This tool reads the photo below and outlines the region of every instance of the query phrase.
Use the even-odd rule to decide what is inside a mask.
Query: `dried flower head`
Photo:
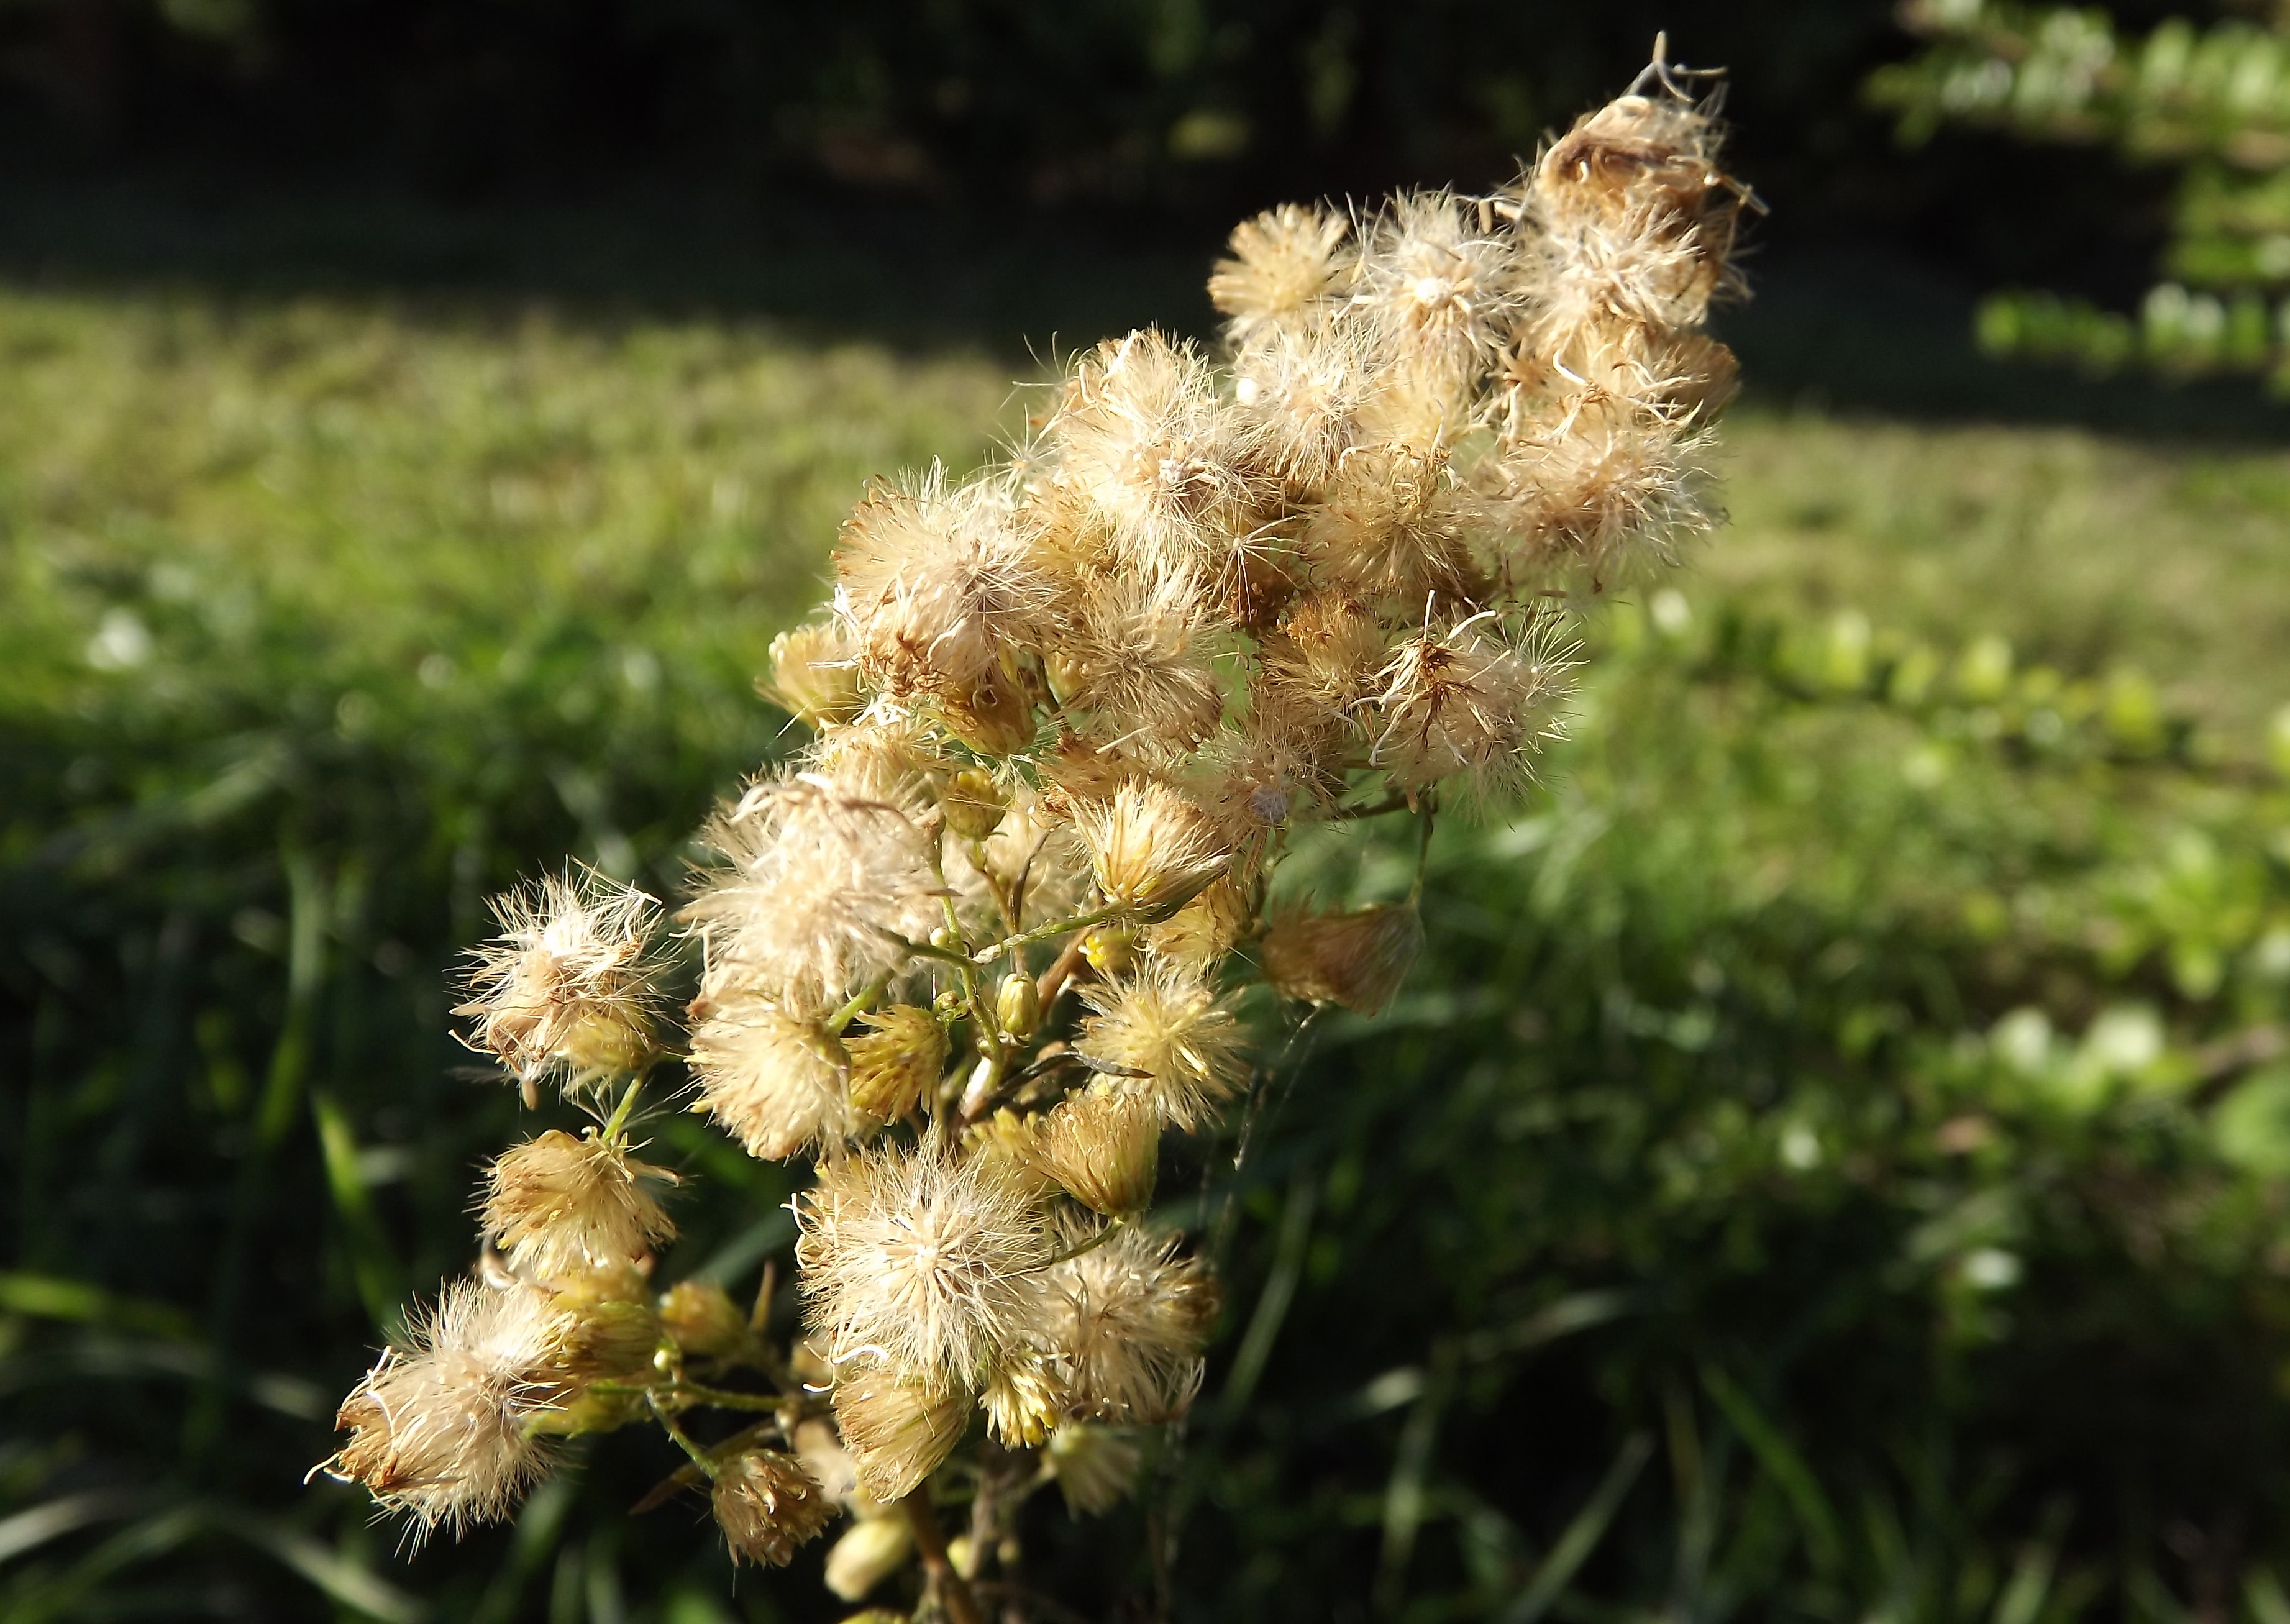
[[[1451,388],[1467,388],[1494,348],[1522,298],[1516,246],[1490,207],[1443,190],[1397,196],[1370,225],[1359,264],[1356,300],[1377,317],[1404,370],[1429,375]]]
[[[742,1559],[763,1565],[787,1566],[801,1545],[820,1534],[837,1512],[834,1501],[797,1458],[773,1450],[745,1451],[717,1467],[713,1483],[712,1508],[736,1564]]]
[[[1372,757],[1398,787],[1412,792],[1459,777],[1467,794],[1493,796],[1518,788],[1527,773],[1525,754],[1552,731],[1567,663],[1551,652],[1533,631],[1516,642],[1499,636],[1489,616],[1478,614],[1444,631],[1430,631],[1400,644],[1390,655],[1378,701],[1381,723]]]
[[[1388,657],[1384,631],[1360,596],[1340,589],[1322,589],[1297,601],[1285,618],[1277,636],[1267,641],[1264,652],[1266,676],[1256,694],[1260,705],[1270,700],[1285,713],[1301,712],[1303,719],[1342,725],[1379,686],[1380,675]]]
[[[1213,1116],[1217,1107],[1238,1090],[1246,1070],[1246,1038],[1231,1011],[1207,983],[1177,965],[1149,956],[1119,980],[1083,988],[1083,997],[1097,1012],[1085,1020],[1077,1046],[1086,1058],[1149,1082],[1148,1092],[1165,1121],[1189,1133]]]
[[[831,1400],[843,1442],[856,1461],[861,1489],[875,1500],[887,1504],[909,1494],[941,1464],[961,1437],[970,1414],[971,1402],[961,1390],[943,1388],[925,1380],[901,1380],[879,1363],[861,1362],[839,1372]]]
[[[1077,1047],[1086,1059],[1149,1083],[1149,1093],[1165,1122],[1190,1134],[1237,1092],[1248,1073],[1248,1037],[1214,988],[1176,964],[1148,956],[1118,980],[1083,988],[1081,996],[1096,1012],[1083,1022]]]
[[[1675,251],[1677,266],[1669,276],[1636,289],[1636,302],[1647,316],[1683,326],[1701,320],[1713,294],[1734,284],[1729,261],[1740,216],[1750,202],[1749,193],[1718,169],[1714,156],[1720,133],[1713,108],[1666,91],[1657,95],[1628,94],[1579,119],[1572,130],[1546,151],[1530,176],[1528,194],[1547,239],[1564,248],[1597,238]]]
[[[1341,309],[1277,325],[1235,356],[1237,414],[1253,455],[1295,489],[1309,490],[1328,484],[1363,436],[1362,415],[1383,382],[1372,357],[1373,331],[1365,323],[1344,320]]]
[[[1197,579],[1189,574],[1158,577],[1117,573],[1089,575],[1079,586],[1063,651],[1069,664],[1071,697],[1117,734],[1118,745],[1155,747],[1171,754],[1185,751],[1214,730],[1223,712],[1223,695],[1213,665],[1208,628],[1201,622]]]
[[[1054,588],[1030,558],[1005,485],[990,479],[952,488],[935,465],[914,492],[877,491],[846,522],[836,558],[837,613],[852,628],[863,668],[893,695],[925,694],[991,707],[990,696],[1008,682],[1005,656],[1029,642]]]
[[[1050,1254],[1033,1195],[998,1158],[974,1156],[954,1163],[920,1147],[874,1150],[821,1165],[818,1184],[797,1202],[798,1255],[813,1329],[827,1340],[836,1364],[863,1359],[902,1378],[966,1392],[982,1381],[1026,1316],[1029,1276]]]
[[[532,1096],[538,1080],[553,1073],[571,1091],[642,1069],[654,1054],[653,983],[660,965],[650,944],[661,913],[656,900],[583,868],[552,876],[494,899],[491,907],[502,935],[476,953],[467,983],[469,996],[453,1012],[476,1021],[472,1046],[495,1055]]]
[[[1076,1200],[1101,1213],[1117,1216],[1140,1212],[1150,1204],[1157,1178],[1162,1120],[1159,1106],[1149,1090],[1124,1082],[1105,1079],[1069,1095],[1042,1118],[1033,1137],[1032,1153],[1043,1169]]]
[[[1102,345],[1078,361],[1045,438],[1055,453],[1060,476],[1109,530],[1116,556],[1130,568],[1165,579],[1189,575],[1217,539],[1253,530],[1269,493],[1264,476],[1249,462],[1207,364],[1189,344],[1174,345],[1149,329]]]
[[[1229,955],[1253,917],[1252,905],[1244,887],[1229,873],[1213,881],[1181,910],[1146,932],[1144,940],[1153,954],[1197,976],[1205,976]]]
[[[1260,943],[1260,957],[1268,981],[1284,996],[1321,1004],[1334,1003],[1360,1014],[1377,1014],[1391,1001],[1413,964],[1424,939],[1420,914],[1413,902],[1373,905],[1333,915],[1293,910],[1275,916]]]
[[[500,1156],[488,1170],[480,1227],[507,1254],[514,1268],[528,1279],[544,1282],[597,1268],[623,1266],[648,1258],[651,1248],[673,1237],[676,1228],[647,1186],[677,1183],[674,1173],[633,1158],[625,1147],[591,1132],[581,1138],[551,1129]]]
[[[877,1124],[892,1122],[913,1110],[943,1071],[949,1048],[945,1030],[931,1012],[911,1005],[895,1004],[859,1017],[867,1032],[842,1042],[849,1061],[848,1096],[853,1111]]]
[[[690,1061],[700,1084],[699,1105],[758,1158],[781,1161],[821,1143],[838,1141],[862,1127],[846,1095],[844,1060],[838,1046],[815,1021],[792,1015],[762,1000],[736,997],[709,1005],[693,1030]]]
[[[1350,268],[1340,252],[1349,231],[1344,216],[1310,206],[1284,204],[1236,227],[1229,241],[1232,257],[1217,261],[1207,285],[1211,300],[1228,318],[1227,337],[1237,348],[1267,330],[1303,314],[1315,302],[1341,290]]]
[[[909,956],[901,941],[925,938],[938,922],[937,882],[931,872],[927,843],[909,818],[894,804],[851,796],[827,780],[807,774],[761,781],[708,824],[702,837],[725,863],[706,874],[702,892],[683,912],[702,940],[706,957],[705,988],[717,997],[734,989],[800,1009],[824,1010],[843,1002],[858,985],[898,969]]]
[[[1202,1373],[1200,1353],[1217,1316],[1218,1299],[1205,1266],[1197,1259],[1177,1256],[1177,1241],[1126,1228],[1104,1243],[1059,1264],[1050,1270],[1047,1342],[1065,1372],[1074,1415],[1133,1425],[1158,1424],[1182,1412],[1197,1389]]]
[[[458,1534],[469,1525],[498,1520],[547,1472],[553,1460],[548,1442],[533,1435],[530,1424],[548,1411],[560,1390],[552,1370],[556,1327],[545,1292],[522,1285],[497,1291],[468,1279],[446,1286],[433,1311],[410,1324],[406,1348],[388,1349],[341,1405],[335,1424],[353,1436],[321,1468],[337,1480],[364,1484],[384,1512],[408,1516],[416,1541],[442,1524]]]
[[[1397,445],[1368,450],[1349,460],[1310,518],[1301,543],[1332,587],[1356,594],[1367,602],[1391,596],[1419,606],[1429,594],[1456,600],[1469,598],[1478,584],[1468,540],[1469,508],[1448,480],[1445,457]]]
[[[1575,434],[1508,447],[1501,460],[1491,460],[1479,475],[1512,521],[1523,547],[1506,560],[1508,572],[1523,583],[1533,585],[1570,568],[1588,575],[1594,592],[1634,577],[1644,564],[1673,566],[1680,542],[1715,528],[1724,516],[1709,494],[1712,481],[1701,460],[1709,443],[1701,435],[1683,435],[1657,427],[1628,427],[1599,434]]]
[[[1099,888],[1109,902],[1153,916],[1174,912],[1226,869],[1229,858],[1219,843],[1213,823],[1197,804],[1174,788],[1159,782],[1133,780],[1122,784],[1109,802],[1077,808],[1076,824],[1087,845]]]
[[[1102,1515],[1133,1490],[1142,1455],[1133,1437],[1121,1429],[1087,1421],[1067,1421],[1049,1437],[1044,1455],[1043,1470],[1056,1481],[1069,1512],[1080,1516]]]

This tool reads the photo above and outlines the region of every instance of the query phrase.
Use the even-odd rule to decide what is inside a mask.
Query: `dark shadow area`
[[[858,337],[910,351],[964,347],[1015,365],[1147,324],[1206,339],[1214,324],[1201,283],[1221,244],[1218,230],[1180,218],[1092,206],[986,214],[932,207],[901,194],[796,186],[765,198],[729,188],[637,185],[576,199],[452,204],[401,188],[298,188],[198,170],[0,189],[0,274],[23,287],[120,290],[181,287],[227,299],[303,296],[408,300],[481,320],[539,304],[570,320],[766,319],[819,342]],[[1742,354],[1751,404],[1908,418],[2070,425],[2149,437],[2276,444],[2290,438],[2290,407],[2249,380],[2178,381],[2136,372],[2105,378],[1984,358],[1972,340],[1972,312],[1982,289],[1961,269],[1770,221],[1750,265],[1756,299],[1723,315],[1719,329]]]

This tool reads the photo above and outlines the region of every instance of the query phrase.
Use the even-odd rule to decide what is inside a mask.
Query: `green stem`
[[[983,966],[1033,941],[1073,932],[1085,931],[1133,911],[1124,905],[1110,905],[1106,908],[1063,920],[1044,924],[1004,939],[973,956],[973,963]]]
[[[1409,897],[1410,903],[1419,903],[1423,891],[1428,867],[1429,852],[1436,820],[1436,810],[1428,797],[1423,805],[1420,828],[1419,847],[1415,874]]]
[[[887,978],[878,978],[869,984],[829,1018],[826,1029],[830,1036],[839,1036],[849,1024],[882,996],[888,984]]]
[[[1043,1271],[1085,1255],[1107,1243],[1125,1223],[1120,1215],[1109,1218],[1105,1227],[1083,1243],[1023,1272],[1029,1273]]]
[[[617,1144],[624,1129],[644,1082],[643,1076],[639,1076],[631,1080],[611,1116],[603,1128],[603,1137],[606,1143]]]
[[[662,1404],[659,1392],[654,1389],[645,1389],[648,1401],[657,1420],[669,1436],[690,1458],[693,1464],[711,1480],[717,1475],[718,1467],[707,1452],[686,1434],[677,1423],[670,1411]]]

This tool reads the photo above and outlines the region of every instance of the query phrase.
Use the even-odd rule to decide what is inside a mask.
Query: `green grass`
[[[1157,1502],[1184,1526],[1184,1618],[1493,1617],[2063,1619],[2089,1605],[2164,1621],[2216,1597],[2271,1624],[2290,1548],[2290,1293],[2278,1217],[2290,1183],[2290,796],[2287,452],[2128,442],[2067,429],[1907,426],[1750,410],[1727,428],[1732,527],[1663,597],[1598,621],[1581,730],[1514,826],[1443,830],[1434,850],[1428,961],[1389,1020],[1324,1023],[1238,1183],[1227,1316],[1203,1412]],[[979,459],[1022,404],[1008,362],[828,341],[756,322],[546,318],[500,305],[17,292],[0,296],[0,1540],[45,1508],[55,1535],[0,1561],[0,1612],[12,1620],[146,1614],[701,1620],[814,1617],[815,1573],[738,1586],[693,1518],[628,1524],[622,1508],[673,1460],[616,1435],[512,1529],[396,1562],[350,1494],[296,1481],[396,1302],[467,1265],[472,1169],[516,1128],[510,1100],[460,1076],[439,988],[492,889],[573,853],[673,893],[701,809],[781,745],[781,720],[749,688],[772,634],[814,600],[834,529],[869,476]],[[671,1118],[655,1149],[696,1175],[672,1264],[746,1277],[782,1236],[780,1178]],[[1102,1612],[1139,1572],[1138,1525],[1117,1518],[1077,1541],[1041,1527],[1042,1563]],[[1367,893],[1405,884],[1402,851],[1310,851],[1295,876]],[[1244,1342],[1256,1402],[1228,1415],[1216,1395]]]

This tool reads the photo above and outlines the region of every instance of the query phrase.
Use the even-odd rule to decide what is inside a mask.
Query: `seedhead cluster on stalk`
[[[1729,259],[1747,194],[1717,168],[1713,114],[1658,62],[1634,91],[1581,121],[1502,193],[1411,192],[1365,215],[1285,206],[1240,226],[1209,287],[1228,324],[1221,360],[1147,330],[1078,356],[1021,447],[966,482],[938,471],[869,494],[843,530],[827,612],[775,641],[768,691],[814,732],[790,764],[757,779],[702,831],[713,855],[672,931],[653,901],[589,876],[553,879],[505,901],[460,1012],[529,1098],[548,1080],[597,1119],[581,1135],[548,1131],[494,1164],[481,1204],[485,1259],[361,1382],[339,1417],[350,1439],[326,1466],[426,1532],[502,1514],[570,1435],[654,1420],[690,1457],[656,1496],[705,1491],[736,1557],[778,1564],[844,1516],[827,1582],[857,1602],[918,1561],[917,1607],[967,1620],[986,1594],[1025,1614],[1020,1506],[1051,1484],[1077,1514],[1101,1512],[1132,1488],[1149,1431],[1179,1418],[1197,1393],[1219,1301],[1207,1264],[1150,1217],[1164,1135],[1212,1132],[1256,1076],[1236,996],[1252,974],[1285,998],[1373,1013],[1396,995],[1422,936],[1415,899],[1347,911],[1268,898],[1274,872],[1303,825],[1473,809],[1514,796],[1562,711],[1577,605],[1663,565],[1716,518],[1698,459],[1734,368],[1701,324],[1736,281]],[[711,1285],[650,1286],[671,1174],[638,1160],[641,1099],[666,1075],[752,1156],[813,1164],[796,1206],[801,1326],[770,1324],[771,1275],[749,1314]],[[679,940],[699,962],[680,1040],[656,992]],[[963,1500],[968,1533],[949,1543],[934,1508]]]

